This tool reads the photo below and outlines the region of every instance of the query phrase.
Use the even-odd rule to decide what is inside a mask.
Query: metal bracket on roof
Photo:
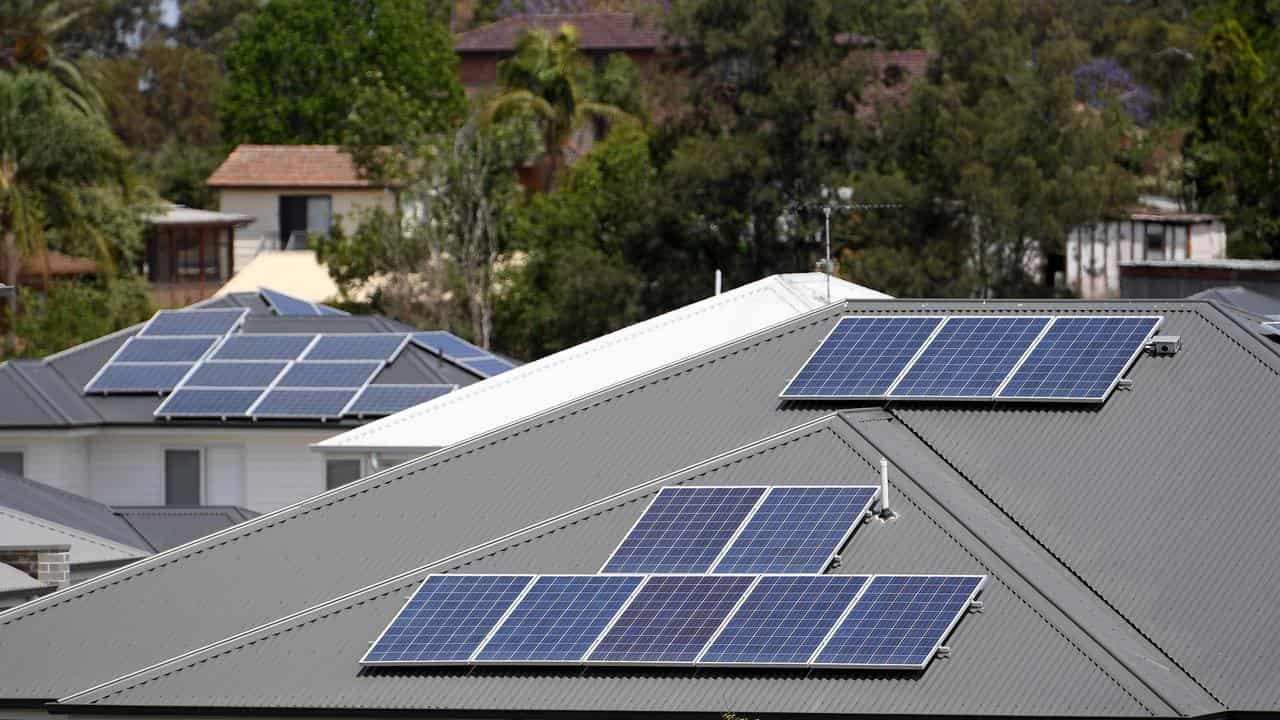
[[[938,646],[936,653],[936,657],[941,658],[949,658],[951,655],[951,649],[947,646]]]
[[[833,557],[830,563],[830,568],[835,569],[841,567],[842,563],[841,555],[837,554],[833,556]]]
[[[984,606],[982,601],[978,600],[973,600],[967,608],[969,612],[978,613],[983,612]]]
[[[1132,379],[1126,378],[1120,378],[1116,386],[1118,390],[1131,390],[1133,387],[1133,383]]]

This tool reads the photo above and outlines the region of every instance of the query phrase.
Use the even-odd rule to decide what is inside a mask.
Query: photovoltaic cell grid
[[[1125,316],[1106,317],[1089,316],[1059,316],[999,393],[999,398],[1104,400],[1161,321],[1159,317]]]
[[[842,318],[780,395],[785,398],[877,398],[883,396],[943,319],[939,317],[897,316],[847,316]]]
[[[511,369],[516,366],[512,363],[497,357],[487,357],[483,358],[471,358],[458,361],[463,366],[485,377],[491,377]]]
[[[834,554],[866,513],[878,493],[878,488],[861,486],[793,487],[774,486],[714,568],[715,573],[819,573],[824,570]]]
[[[216,338],[194,337],[131,337],[113,358],[111,362],[194,362],[200,360],[216,341]]]
[[[136,336],[130,337],[94,375],[82,390],[86,393],[162,393],[172,390],[192,368],[223,337],[237,327],[248,310],[242,309],[212,309],[206,310],[158,311],[143,327]]]
[[[215,388],[265,388],[271,385],[289,363],[278,361],[218,361],[208,360],[198,365],[185,382],[184,386]]]
[[[410,339],[418,346],[449,359],[485,378],[490,377],[514,368],[514,364],[464,340],[446,331],[425,331],[412,334]]]
[[[618,575],[578,576],[540,576],[475,657],[477,661],[545,662],[579,662],[603,631],[643,581],[643,577]]]
[[[294,362],[278,382],[278,387],[351,388],[362,388],[382,368],[382,362],[302,362]]]
[[[174,388],[193,367],[194,363],[130,363],[116,362],[106,365],[91,381],[84,391],[92,393],[164,392]]]
[[[588,661],[599,662],[676,664],[693,662],[754,581],[752,576],[703,575],[699,576],[652,576],[622,612],[588,657]]]
[[[709,664],[806,664],[868,580],[867,576],[765,576],[760,580],[698,661]]]
[[[345,408],[358,392],[356,389],[322,389],[310,388],[300,389],[275,387],[263,394],[260,402],[248,411],[253,417],[274,418],[334,418],[341,417]]]
[[[138,334],[144,337],[167,336],[213,336],[220,337],[232,331],[248,311],[242,308],[229,309],[183,310],[162,310],[157,312]]]
[[[382,334],[344,334],[322,335],[316,343],[310,347],[301,359],[306,360],[327,360],[344,361],[367,360],[390,362],[397,356],[407,339],[406,335],[394,333]]]
[[[416,385],[382,384],[366,386],[347,410],[347,415],[389,415],[431,400],[456,390],[457,385]]]
[[[229,337],[221,344],[210,358],[218,360],[296,360],[316,339],[318,335],[310,334],[294,335],[282,334],[237,334]]]
[[[1051,319],[1047,317],[1004,316],[1000,317],[973,317],[953,316],[948,318],[941,329],[898,383],[889,392],[890,397],[990,398]]]
[[[173,392],[156,411],[156,415],[179,417],[228,417],[244,415],[261,394],[261,390],[253,389],[246,390],[224,389],[190,388],[183,387]]]
[[[606,573],[660,572],[706,572],[766,490],[761,487],[726,486],[722,487],[664,487],[655,498],[600,571]]]
[[[815,658],[814,664],[848,667],[923,668],[968,607],[983,581],[982,576],[876,576]]]
[[[370,649],[362,661],[367,664],[390,663],[419,663],[467,661],[533,579],[527,575],[434,575],[427,578]]]

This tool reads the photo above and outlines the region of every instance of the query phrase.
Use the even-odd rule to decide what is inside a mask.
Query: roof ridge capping
[[[686,367],[695,368],[730,355],[732,350],[761,344],[790,331],[791,326],[806,325],[840,310],[845,303],[838,301],[782,321],[750,335],[727,342],[691,357],[686,357],[634,378],[630,378],[523,419],[511,422],[459,443],[434,451],[411,462],[398,465],[194,540],[155,554],[131,564],[59,590],[27,603],[0,612],[0,624],[6,624],[43,611],[49,606],[71,601],[126,578],[136,576],[195,554],[206,548],[230,542],[255,532],[265,526],[274,526],[324,507],[341,498],[374,489],[386,483],[406,478],[419,471],[463,455],[518,433],[520,428],[538,418],[546,418],[542,423],[553,422],[571,414],[568,409],[578,407],[584,412],[606,400],[624,395],[630,386],[641,386],[670,377]]]

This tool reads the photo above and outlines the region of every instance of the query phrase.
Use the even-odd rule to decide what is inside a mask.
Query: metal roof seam
[[[993,507],[1017,527],[1025,536],[1033,541],[1047,553],[1073,577],[1098,598],[1101,602],[1162,654],[1172,664],[1207,695],[1225,709],[1228,705],[1185,667],[1151,636],[1117,607],[1062,557],[1052,549],[972,479],[904,419],[892,410],[887,410],[895,415],[896,419],[913,435],[947,465],[954,472],[972,487]]]
[[[1211,326],[1243,351],[1263,365],[1275,375],[1280,376],[1280,369],[1256,354],[1248,347],[1235,338],[1203,313],[1199,313],[1206,321]],[[1247,332],[1254,339],[1260,341],[1275,355],[1280,355],[1280,344],[1263,340],[1261,336],[1245,327],[1241,321],[1233,314],[1229,312],[1216,301],[1212,300],[1204,300],[1211,305],[1220,313],[1236,325]]]

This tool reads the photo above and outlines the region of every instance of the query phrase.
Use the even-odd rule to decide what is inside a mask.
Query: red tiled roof
[[[539,28],[554,33],[565,23],[574,26],[578,33],[578,47],[583,50],[599,51],[610,50],[654,50],[662,45],[661,30],[656,23],[643,19],[638,20],[634,13],[592,13],[519,15],[511,16],[458,35],[454,48],[458,53],[477,52],[511,52],[520,36],[526,29]]]
[[[245,145],[237,147],[208,179],[207,184],[213,187],[373,187],[373,183],[360,177],[351,157],[335,145]]]

